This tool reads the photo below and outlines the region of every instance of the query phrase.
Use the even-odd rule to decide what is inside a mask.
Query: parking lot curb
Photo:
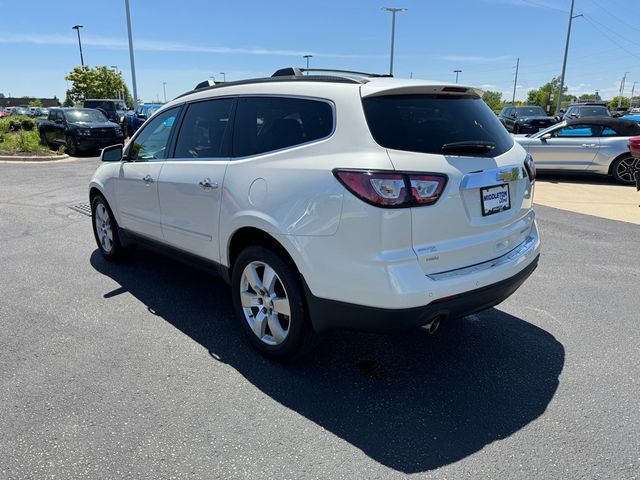
[[[0,155],[0,163],[11,162],[44,163],[61,161],[68,160],[70,157],[66,154],[61,155],[49,156],[16,156]]]

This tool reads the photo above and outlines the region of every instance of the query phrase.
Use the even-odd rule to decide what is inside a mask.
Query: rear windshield
[[[364,110],[370,131],[377,143],[386,148],[415,152],[439,154],[443,153],[443,145],[461,142],[477,142],[494,144],[494,148],[487,152],[472,154],[476,156],[484,156],[488,157],[500,155],[512,148],[514,141],[489,107],[478,97],[450,95],[399,95],[368,97],[363,99]]]
[[[113,101],[90,100],[86,100],[84,103],[84,108],[100,108],[108,112],[111,111],[115,111],[116,107]]]

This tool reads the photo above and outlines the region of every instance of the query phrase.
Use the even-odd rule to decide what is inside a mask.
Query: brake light
[[[334,175],[349,191],[367,203],[378,207],[389,208],[399,208],[434,204],[442,194],[447,178],[443,175],[361,170],[335,170]]]
[[[526,158],[524,163],[526,171],[530,181],[532,182],[535,180],[536,176],[536,170],[535,163],[531,155],[527,154]]]

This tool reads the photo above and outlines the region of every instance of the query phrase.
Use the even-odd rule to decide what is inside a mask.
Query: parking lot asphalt
[[[128,263],[108,265],[96,251],[88,217],[69,208],[87,201],[87,183],[98,162],[92,157],[48,165],[0,164],[0,419],[0,479],[99,478],[402,478],[475,479],[640,478],[640,363],[639,226],[540,206],[536,207],[544,245],[539,268],[517,293],[496,308],[447,324],[432,336],[421,330],[391,336],[336,331],[326,336],[317,350],[300,364],[273,364],[254,353],[243,339],[232,315],[228,287],[216,278],[141,250]]]

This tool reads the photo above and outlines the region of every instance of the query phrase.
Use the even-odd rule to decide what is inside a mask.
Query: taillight
[[[359,198],[372,205],[387,208],[397,208],[427,205],[435,203],[441,195],[446,183],[446,176],[433,174],[421,174],[381,171],[357,170],[337,170],[333,173],[339,181],[351,192]]]
[[[536,176],[536,170],[535,163],[531,155],[527,154],[524,164],[530,181],[532,182],[535,180]]]

